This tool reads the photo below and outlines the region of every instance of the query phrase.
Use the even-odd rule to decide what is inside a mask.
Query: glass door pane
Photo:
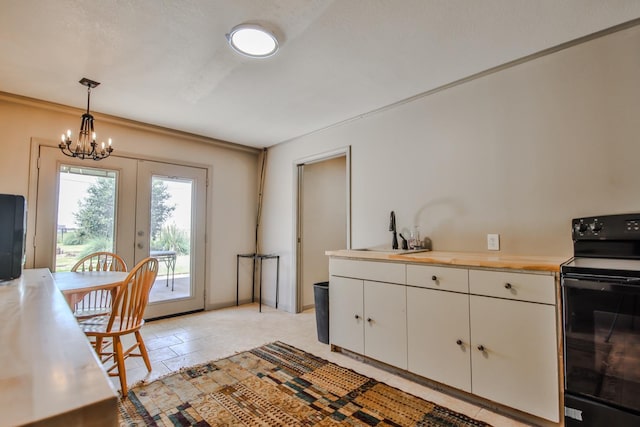
[[[205,235],[206,213],[206,169],[181,165],[149,161],[139,161],[136,202],[136,226],[135,257],[136,263],[148,256],[156,257],[159,261],[159,272],[150,292],[149,303],[145,312],[145,319],[150,319],[204,309],[205,301]]]
[[[152,180],[151,205],[150,256],[155,257],[160,261],[159,273],[150,293],[150,302],[162,301],[187,297],[191,297],[191,245],[193,180],[153,175]]]
[[[61,164],[59,168],[58,181],[57,232],[55,250],[55,271],[69,271],[78,260],[84,256],[97,251],[105,251],[114,252],[115,244],[115,216],[117,181],[117,171]]]

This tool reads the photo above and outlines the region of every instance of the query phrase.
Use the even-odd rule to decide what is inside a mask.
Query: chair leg
[[[140,331],[136,331],[135,334],[138,346],[139,346],[140,352],[147,368],[149,372],[153,369],[152,368],[149,358],[148,353],[141,334]]]
[[[122,398],[125,399],[127,396],[126,370],[124,359],[123,349],[121,340],[119,336],[113,336],[113,343],[115,355],[115,361],[117,365],[118,373],[120,381],[122,394]]]
[[[103,338],[101,337],[97,337],[96,335],[95,340],[94,347],[99,359],[102,360],[102,350]]]

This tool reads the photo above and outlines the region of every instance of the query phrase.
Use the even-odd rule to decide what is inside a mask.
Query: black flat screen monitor
[[[5,281],[14,279],[21,276],[25,250],[25,220],[26,206],[24,197],[20,195],[16,195],[0,194],[0,281]]]

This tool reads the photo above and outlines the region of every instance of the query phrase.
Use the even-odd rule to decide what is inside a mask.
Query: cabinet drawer
[[[467,293],[469,292],[468,279],[468,270],[459,268],[442,267],[426,265],[412,265],[407,265],[407,285],[416,286],[427,288]]]
[[[555,280],[553,276],[533,274],[490,271],[476,270],[469,270],[469,289],[472,294],[519,300],[533,302],[549,304],[556,304]]]
[[[406,264],[384,262],[368,261],[352,260],[332,258],[330,261],[330,275],[335,276],[356,278],[368,280],[402,284],[406,284]]]

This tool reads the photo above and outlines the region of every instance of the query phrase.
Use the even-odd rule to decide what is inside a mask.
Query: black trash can
[[[315,284],[314,285],[314,298],[318,340],[323,343],[329,344],[329,282],[320,282]]]

